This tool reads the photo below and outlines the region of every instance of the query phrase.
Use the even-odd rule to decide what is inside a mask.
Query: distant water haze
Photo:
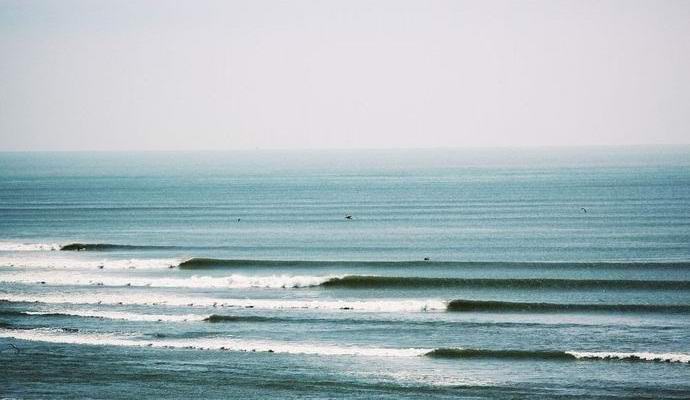
[[[690,151],[688,146],[517,149],[277,151],[159,152],[10,152],[0,153],[0,204],[4,216],[0,237],[15,242],[19,235],[31,243],[91,243],[177,246],[169,250],[174,256],[197,256],[217,258],[343,260],[420,260],[429,256],[435,261],[537,261],[684,260],[689,258],[687,223]]]
[[[0,5],[0,150],[184,150],[320,148],[390,148],[688,143],[690,114],[690,1],[532,1],[366,1],[326,2],[303,0],[287,2],[269,1],[108,2],[104,1],[3,1]]]

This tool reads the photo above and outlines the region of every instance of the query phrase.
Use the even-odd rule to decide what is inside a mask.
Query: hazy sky
[[[0,150],[149,150],[277,148],[381,148],[666,143],[690,143],[690,1],[433,1],[377,0],[315,1],[100,1],[0,0]]]

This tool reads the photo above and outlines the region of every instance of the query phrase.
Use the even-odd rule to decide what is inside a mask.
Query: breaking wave
[[[0,316],[48,317],[69,318],[74,317],[89,318],[108,319],[134,321],[167,322],[181,322],[202,321],[205,316],[193,314],[178,315],[164,314],[146,314],[115,311],[83,310],[69,310],[71,311],[57,312],[9,311],[0,311]]]
[[[104,270],[119,269],[168,269],[177,267],[181,260],[178,258],[142,259],[107,259],[101,260],[68,258],[58,257],[57,258],[42,256],[33,256],[11,257],[0,257],[0,266],[5,266],[18,268],[37,269],[46,269],[44,268],[73,270],[78,269],[87,270],[106,269]]]
[[[187,349],[298,354],[306,354],[326,356],[416,357],[423,356],[432,358],[463,359],[534,360],[553,361],[574,361],[578,360],[597,361],[627,361],[677,363],[690,363],[690,354],[676,353],[620,352],[545,351],[537,350],[503,350],[444,348],[431,349],[417,348],[401,348],[342,346],[314,343],[266,341],[253,341],[223,337],[171,339],[121,335],[109,333],[95,333],[51,328],[19,329],[0,328],[0,337],[42,342],[87,345],[131,346],[165,348],[183,348]]]
[[[180,247],[176,246],[139,245],[126,245],[102,243],[71,243],[69,244],[60,246],[58,250],[65,251],[106,251],[129,250],[169,250],[180,249]]]
[[[439,299],[374,299],[370,300],[348,299],[319,300],[305,299],[259,299],[211,297],[186,296],[173,294],[133,291],[125,295],[118,293],[38,293],[30,295],[26,294],[1,294],[0,301],[32,303],[37,302],[49,304],[87,304],[110,305],[148,305],[161,306],[234,308],[280,310],[300,309],[307,310],[370,312],[390,313],[421,312],[442,312],[446,310],[447,302]]]
[[[91,272],[76,273],[72,271],[63,271],[59,270],[41,271],[30,270],[24,271],[8,271],[0,272],[0,282],[7,282],[29,284],[36,283],[59,286],[73,286],[86,285],[109,286],[154,287],[201,288],[225,288],[232,289],[255,288],[280,289],[310,287],[317,286],[334,277],[330,276],[300,276],[284,275],[252,276],[237,274],[220,277],[205,276],[177,277],[154,277],[111,275],[97,274],[92,268]]]
[[[256,352],[342,356],[409,357],[423,355],[431,349],[420,349],[382,348],[347,346],[338,346],[313,343],[297,343],[270,341],[253,341],[220,337],[188,339],[153,339],[142,337],[131,337],[106,333],[66,332],[61,329],[50,329],[40,328],[28,330],[0,328],[0,337],[11,338],[23,340],[70,344],[92,345],[129,346],[165,348],[178,348],[204,350],[213,350],[245,352]]]
[[[273,317],[253,316],[255,315],[247,316],[225,315],[213,314],[203,319],[203,321],[213,323],[236,322],[268,322],[283,321],[283,319]]]
[[[498,350],[476,349],[444,348],[439,348],[426,353],[425,356],[436,358],[463,359],[490,359],[513,360],[554,360],[563,361],[586,360],[609,360],[632,361],[661,362],[676,363],[690,363],[690,354],[674,353],[627,352],[592,352],[525,350]]]

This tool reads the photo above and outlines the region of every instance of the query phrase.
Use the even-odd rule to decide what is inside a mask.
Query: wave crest
[[[462,359],[490,359],[513,360],[543,360],[566,361],[584,360],[595,361],[605,361],[609,360],[630,361],[680,363],[690,363],[690,355],[679,353],[619,352],[588,352],[566,351],[531,350],[499,350],[477,349],[445,348],[438,348],[423,355],[435,358]]]
[[[0,337],[42,342],[87,345],[133,346],[144,347],[171,348],[183,348],[203,350],[219,350],[244,352],[251,351],[274,353],[305,354],[328,356],[410,357],[423,356],[434,358],[463,359],[487,358],[505,360],[573,361],[579,360],[596,361],[620,361],[682,363],[690,363],[690,354],[675,353],[615,352],[594,352],[523,350],[501,350],[442,348],[434,349],[412,348],[381,348],[350,346],[342,346],[297,342],[255,341],[218,337],[202,338],[166,339],[119,335],[110,333],[98,333],[46,328],[26,329],[12,329],[0,328]]]
[[[547,303],[531,303],[515,302],[468,300],[459,299],[448,302],[447,310],[453,312],[533,312],[542,313],[565,312],[624,312],[647,313],[690,313],[690,305],[685,305],[671,304],[667,305],[661,304],[569,304]]]
[[[65,251],[105,251],[128,250],[166,250],[177,249],[180,247],[174,246],[142,245],[127,245],[103,243],[71,243],[69,244],[60,246],[58,250]]]
[[[381,276],[350,275],[330,279],[320,285],[326,287],[356,289],[379,288],[503,288],[526,289],[660,289],[682,290],[690,288],[690,281],[618,280],[586,280],[564,279],[499,279],[477,278],[437,278],[415,277]]]

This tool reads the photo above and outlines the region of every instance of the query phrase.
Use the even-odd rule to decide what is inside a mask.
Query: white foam
[[[23,251],[56,251],[60,249],[60,245],[54,243],[50,244],[42,243],[29,243],[7,242],[0,242],[0,251],[9,251],[16,252]]]
[[[379,348],[348,346],[336,346],[313,343],[296,343],[272,341],[251,341],[229,338],[162,339],[151,340],[139,338],[130,338],[112,334],[94,333],[67,333],[60,330],[50,329],[16,330],[0,329],[0,337],[55,343],[97,345],[181,348],[190,348],[204,350],[224,350],[246,352],[256,351],[282,353],[339,356],[407,357],[420,356],[427,353],[433,349],[407,348]]]
[[[196,288],[226,288],[230,289],[251,288],[268,288],[272,289],[287,288],[296,288],[317,286],[329,280],[341,276],[310,276],[306,275],[298,276],[289,275],[253,276],[234,274],[223,277],[200,276],[196,275],[186,278],[176,278],[146,277],[109,275],[103,272],[86,272],[75,273],[75,271],[14,269],[0,272],[0,282],[32,284],[39,282],[50,285],[93,285],[116,286],[163,287]]]
[[[621,360],[630,359],[638,359],[648,361],[659,361],[677,363],[690,363],[690,354],[676,353],[662,353],[640,352],[582,352],[568,351],[567,353],[572,355],[579,359],[617,359]]]
[[[0,329],[0,337],[55,343],[94,345],[129,346],[167,348],[189,348],[203,350],[222,350],[246,352],[251,351],[266,352],[336,356],[408,357],[416,357],[424,355],[433,350],[429,348],[383,348],[348,346],[337,346],[314,343],[296,343],[273,341],[251,341],[229,338],[159,339],[154,340],[133,336],[126,336],[107,333],[68,333],[61,330],[48,328],[41,328],[30,330],[22,330]],[[579,359],[614,359],[623,360],[636,358],[641,360],[663,362],[690,363],[690,354],[679,353],[617,352],[581,352],[567,351]]]
[[[155,322],[159,321],[170,322],[182,322],[203,321],[208,315],[188,314],[177,315],[165,314],[144,314],[127,312],[115,311],[87,310],[69,310],[67,311],[58,310],[49,312],[26,312],[26,314],[35,315],[44,315],[56,313],[73,316],[95,318],[100,318],[133,321],[140,321]]]
[[[41,256],[37,256],[33,255],[11,256],[0,256],[0,266],[6,266],[21,269],[40,269],[91,270],[102,269],[107,270],[160,269],[164,269],[177,266],[185,259],[177,258],[153,259],[99,259],[70,257],[61,254],[50,257],[45,255]]]
[[[410,357],[415,357],[424,355],[435,349],[425,348],[384,348],[324,345],[317,343],[296,343],[272,341],[252,341],[230,338],[161,339],[151,340],[142,337],[118,335],[107,333],[68,333],[58,329],[46,328],[41,328],[29,330],[0,329],[0,337],[55,343],[92,345],[129,346],[167,348],[189,348],[203,350],[222,350],[246,352],[250,351],[301,354],[336,356]],[[612,359],[623,360],[638,359],[648,361],[680,363],[690,363],[690,354],[682,353],[617,352],[586,352],[566,351],[579,359]]]
[[[237,299],[182,296],[164,293],[133,291],[129,293],[65,293],[15,294],[8,293],[0,295],[0,299],[16,302],[40,302],[54,304],[78,304],[141,305],[210,307],[271,309],[276,310],[302,309],[331,311],[380,312],[386,313],[391,312],[397,313],[431,311],[437,312],[446,311],[447,302],[440,299],[382,299],[360,300],[338,299],[329,300],[291,299]]]

